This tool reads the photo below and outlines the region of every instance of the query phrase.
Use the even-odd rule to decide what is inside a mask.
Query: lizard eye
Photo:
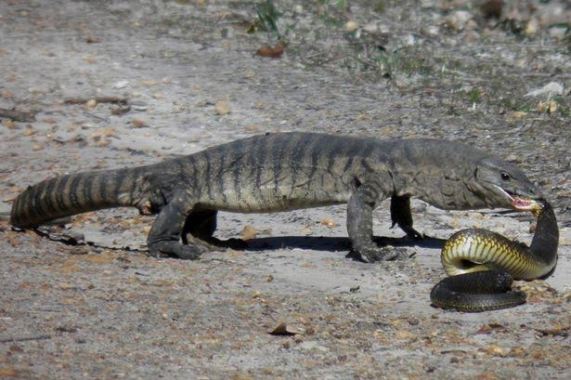
[[[505,172],[501,172],[501,179],[505,181],[507,181],[511,179],[511,175],[510,177],[509,173]]]

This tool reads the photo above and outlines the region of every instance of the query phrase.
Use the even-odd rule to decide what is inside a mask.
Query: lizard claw
[[[413,228],[411,227],[404,229],[406,233],[406,237],[414,241],[424,240],[424,239],[428,237],[424,234],[419,232]]]
[[[369,247],[365,247],[358,250],[352,250],[347,256],[351,258],[356,259],[363,262],[371,263],[381,261],[404,260],[414,256],[417,252],[410,253],[406,248],[389,246],[385,247],[380,247],[373,246]]]
[[[188,260],[195,260],[199,258],[206,250],[198,245],[184,245],[178,242],[174,241],[162,241],[149,244],[149,254],[152,256],[157,258],[162,256],[164,254],[181,259]]]

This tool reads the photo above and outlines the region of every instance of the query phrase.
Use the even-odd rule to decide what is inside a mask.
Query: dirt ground
[[[444,311],[430,307],[429,289],[444,276],[439,259],[440,242],[435,239],[416,245],[401,239],[395,239],[412,257],[407,260],[374,264],[359,263],[346,257],[345,206],[263,215],[221,214],[218,237],[251,237],[247,251],[213,252],[194,262],[147,257],[144,238],[152,220],[129,210],[112,210],[78,216],[64,228],[49,228],[50,239],[33,232],[17,232],[0,222],[0,378],[43,379],[49,378],[242,379],[263,378],[512,379],[568,379],[571,375],[571,122],[571,7],[565,1],[503,1],[419,1],[293,1],[257,2],[193,0],[187,1],[37,1],[0,0],[0,108],[24,112],[18,120],[3,118],[0,127],[0,211],[8,211],[15,196],[27,186],[52,176],[78,171],[139,165],[198,151],[206,147],[257,133],[299,130],[382,137],[437,137],[469,143],[517,163],[541,186],[556,209],[561,232],[558,268],[550,279],[517,284],[528,291],[528,304],[508,310],[471,314]],[[496,211],[444,212],[417,201],[413,204],[416,228],[442,240],[461,228],[480,226],[529,243],[531,216]],[[404,233],[390,227],[387,204],[376,213],[374,234],[400,238]],[[269,334],[283,323],[285,335]],[[82,244],[70,245],[71,236]],[[287,42],[282,52],[278,40]]]

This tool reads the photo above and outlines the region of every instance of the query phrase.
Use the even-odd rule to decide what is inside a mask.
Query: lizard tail
[[[136,206],[136,199],[140,199],[141,184],[145,171],[143,166],[139,168],[111,170],[95,172],[88,172],[66,175],[46,180],[29,187],[16,198],[12,207],[10,221],[13,226],[23,228],[29,228],[37,226],[58,218],[65,217],[84,212],[108,208],[126,206]]]

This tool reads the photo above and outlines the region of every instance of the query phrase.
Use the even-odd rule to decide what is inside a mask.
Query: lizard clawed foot
[[[154,257],[159,257],[162,255],[166,255],[186,260],[195,260],[199,258],[207,249],[202,247],[198,245],[184,245],[177,241],[160,241],[150,244],[149,245],[149,254]]]
[[[371,263],[375,262],[382,261],[405,260],[412,257],[417,253],[413,251],[412,254],[408,249],[401,247],[393,247],[389,246],[385,247],[369,246],[360,248],[359,250],[352,250],[347,256],[364,262]]]

